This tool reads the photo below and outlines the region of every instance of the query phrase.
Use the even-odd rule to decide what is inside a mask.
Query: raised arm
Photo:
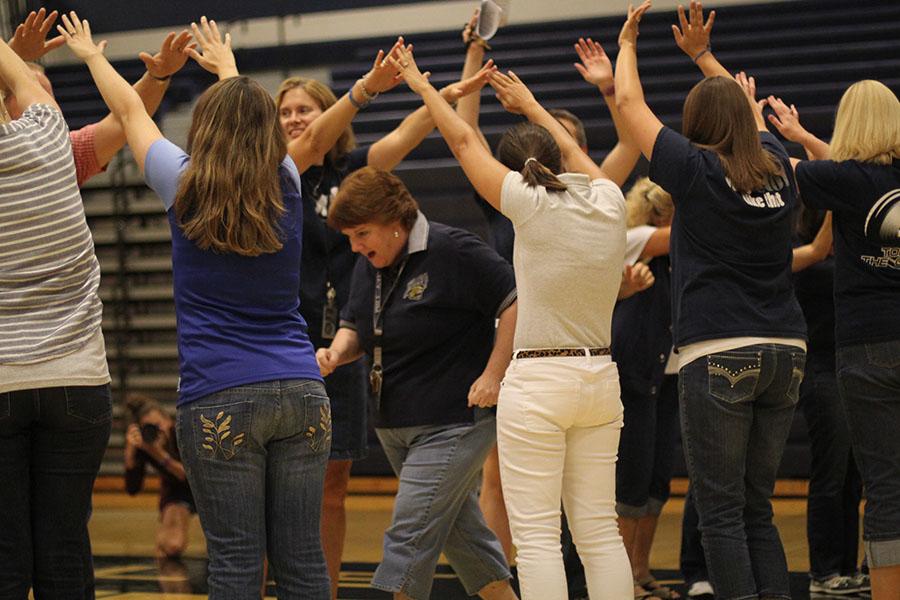
[[[656,139],[663,125],[646,103],[638,74],[636,47],[640,19],[650,7],[651,3],[647,0],[636,9],[629,7],[628,17],[619,35],[619,52],[615,69],[616,104],[625,128],[629,131],[631,138],[646,158],[650,160]]]
[[[139,168],[143,171],[146,155],[152,143],[161,138],[162,134],[147,112],[137,92],[119,75],[102,54],[102,46],[95,45],[92,40],[88,20],[80,21],[74,11],[69,16],[63,15],[63,25],[58,27],[70,49],[75,55],[86,63],[103,98],[112,113],[120,122]]]
[[[826,160],[830,158],[830,149],[829,145],[806,130],[801,124],[799,118],[799,112],[793,104],[789,107],[780,99],[770,95],[764,102],[770,106],[775,114],[768,117],[770,123],[772,123],[783,137],[803,146],[809,158],[813,160]]]
[[[399,70],[401,75],[411,90],[422,97],[432,117],[450,149],[461,165],[467,177],[480,195],[499,211],[500,199],[503,179],[510,170],[495,159],[482,143],[474,129],[460,117],[420,71],[415,62],[411,51],[401,47],[396,55],[388,58]]]
[[[477,35],[475,30],[480,10],[476,9],[471,18],[464,28],[462,34],[462,40],[466,47],[466,52],[461,79],[466,79],[476,74],[482,67],[487,44]],[[458,101],[457,113],[475,130],[485,147],[489,149],[489,145],[480,128],[479,123],[481,100],[481,93],[466,95]]]
[[[560,148],[562,158],[567,170],[586,174],[592,179],[609,178],[579,146],[577,142],[560,123],[541,106],[527,87],[511,70],[507,75],[497,72],[492,75],[491,84],[497,93],[498,98],[505,109],[516,114],[522,114],[531,122],[548,130]]]
[[[310,166],[321,162],[337,141],[360,109],[364,107],[380,93],[387,91],[398,84],[397,71],[385,58],[385,53],[380,50],[375,59],[372,69],[356,82],[349,91],[311,123],[300,136],[288,142],[288,153],[302,175]],[[402,36],[395,43],[387,55],[391,54],[404,45]]]
[[[185,51],[190,46],[191,34],[185,30],[180,33],[170,32],[164,40],[160,50],[154,55],[144,52],[140,53],[139,57],[146,65],[147,71],[133,86],[141,100],[148,115],[153,115],[158,108],[169,86],[171,76],[183,67],[188,57]],[[94,132],[94,147],[98,165],[106,165],[126,143],[125,131],[117,118],[111,114],[97,123]]]
[[[40,86],[34,73],[25,63],[4,41],[0,40],[0,78],[9,90],[15,95],[20,106],[24,109],[35,103],[44,103],[59,108],[51,95]]]
[[[717,61],[712,52],[710,42],[711,31],[715,18],[715,11],[711,11],[706,22],[703,21],[702,2],[691,0],[690,5],[690,21],[686,18],[683,5],[679,5],[677,10],[680,27],[672,25],[673,34],[677,45],[701,70],[706,77],[720,76],[731,77],[730,73]]]
[[[580,37],[574,48],[582,63],[574,63],[575,67],[585,80],[598,88],[610,112],[616,130],[618,142],[606,157],[600,167],[620,188],[624,184],[640,157],[640,150],[631,139],[628,130],[624,126],[615,102],[615,84],[612,64],[601,45],[590,38],[586,40]]]
[[[191,24],[192,33],[202,52],[198,52],[194,46],[189,47],[184,50],[192,58],[206,70],[218,76],[219,80],[235,77],[239,75],[232,49],[230,33],[226,33],[222,38],[215,21],[202,16],[199,27],[196,22]]]
[[[398,127],[370,147],[368,155],[368,165],[390,170],[398,164],[434,130],[435,123],[427,106],[422,106],[405,118]],[[457,103],[462,98],[479,92],[487,82],[494,63],[489,60],[483,67],[470,77],[442,88],[439,94],[451,105]]]
[[[9,47],[24,61],[36,61],[52,50],[65,44],[65,38],[59,36],[49,41],[45,39],[59,13],[55,9],[47,16],[46,9],[42,7],[37,12],[31,11],[25,21],[19,25],[9,43]]]
[[[758,131],[763,132],[768,131],[763,114],[762,110],[767,100],[756,101],[756,84],[755,79],[751,76],[749,77],[742,71],[735,76],[735,80],[740,86],[748,100]]]

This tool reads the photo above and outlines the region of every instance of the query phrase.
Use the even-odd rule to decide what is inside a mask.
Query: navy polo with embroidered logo
[[[780,161],[785,175],[770,182],[769,189],[741,195],[730,187],[718,156],[713,151],[701,149],[670,128],[664,127],[655,141],[649,171],[650,179],[671,194],[676,207],[672,227],[670,250],[672,261],[672,310],[674,341],[676,348],[698,341],[749,336],[806,339],[806,327],[799,305],[793,294],[791,271],[792,243],[792,211],[797,202],[791,169],[786,151],[774,136],[765,132],[759,133],[762,146]]]
[[[376,429],[473,422],[473,411],[466,406],[469,388],[482,373],[493,348],[495,318],[515,300],[516,292],[512,267],[475,235],[456,228],[429,221],[420,213],[409,235],[406,262],[383,312],[383,359],[384,377],[379,411],[374,415]],[[350,300],[342,315],[341,326],[356,329],[363,350],[371,356],[374,346],[373,316],[376,270],[366,258],[360,257],[354,270]],[[392,288],[397,268],[383,268],[383,295]]]
[[[797,165],[796,176],[806,206],[833,211],[834,245],[835,260],[834,287],[836,318],[836,341],[839,346],[897,340],[900,334],[900,241],[887,239],[882,241],[877,233],[865,230],[874,226],[873,220],[879,216],[879,208],[886,209],[893,196],[900,193],[900,160],[895,159],[891,166],[854,161],[802,161]],[[895,201],[893,210],[900,211],[900,201]]]

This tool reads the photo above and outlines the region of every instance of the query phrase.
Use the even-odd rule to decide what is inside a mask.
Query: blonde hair
[[[646,176],[637,180],[630,189],[626,197],[627,220],[626,224],[628,228],[651,224],[655,222],[669,222],[674,212],[674,206],[671,196]]]
[[[285,94],[292,89],[299,88],[308,94],[316,103],[321,111],[325,111],[337,102],[337,98],[331,89],[326,85],[316,80],[302,77],[291,77],[281,83],[276,93],[275,101],[276,107],[280,111]],[[356,148],[356,141],[352,126],[348,125],[337,141],[327,154],[326,159],[332,164],[345,155]]]
[[[263,87],[249,78],[241,76],[218,81],[202,94],[194,110],[186,147],[191,159],[181,178],[174,205],[177,220],[185,236],[203,250],[249,256],[275,252],[283,248],[277,223],[284,211],[279,169],[286,153],[286,145],[272,98]]]
[[[833,135],[830,146],[832,160],[838,161],[851,160],[887,165],[900,156],[900,102],[892,91],[882,83],[872,80],[864,80],[855,83],[849,87],[843,95],[838,106]]]

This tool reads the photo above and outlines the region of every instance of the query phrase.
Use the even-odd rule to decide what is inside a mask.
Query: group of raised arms
[[[668,497],[678,416],[691,483],[684,521],[702,572],[688,578],[692,597],[790,599],[789,571],[769,500],[796,406],[813,406],[811,504],[829,500],[812,491],[837,477],[856,518],[862,487],[866,492],[864,535],[869,576],[857,573],[855,541],[834,566],[810,537],[812,592],[870,587],[874,600],[895,598],[900,582],[900,333],[897,209],[900,190],[900,103],[891,89],[876,81],[858,81],[841,98],[830,144],[804,130],[795,107],[774,96],[757,100],[754,77],[727,72],[710,49],[714,18],[693,0],[672,26],[675,43],[704,74],[685,99],[681,133],[663,125],[645,101],[637,65],[638,28],[650,1],[628,9],[615,66],[591,37],[576,41],[577,72],[602,95],[619,139],[599,166],[589,157],[583,124],[569,111],[544,109],[517,74],[498,70],[471,20],[464,30],[465,60],[459,81],[436,90],[402,36],[340,97],[320,81],[292,76],[274,95],[238,70],[228,33],[206,18],[166,37],[158,54],[140,54],[148,72],[132,87],[109,64],[87,21],[69,12],[48,41],[57,13],[33,12],[0,51],[0,80],[5,106],[0,131],[0,426],[0,494],[0,592],[15,597],[94,596],[89,533],[92,486],[109,439],[112,410],[98,291],[100,275],[78,188],[127,143],[147,183],[162,200],[170,227],[180,380],[175,419],[151,399],[132,399],[125,454],[130,493],[139,490],[146,461],[164,475],[156,553],[162,561],[182,554],[191,512],[199,514],[209,556],[208,587],[212,599],[259,597],[270,577],[280,598],[335,599],[346,530],[345,501],[352,461],[366,456],[368,418],[400,483],[372,587],[402,599],[429,599],[437,562],[443,553],[468,594],[487,599],[567,600],[575,591],[566,563],[574,554],[583,566],[583,594],[597,600],[681,596],[652,577],[648,559],[658,517]],[[390,172],[436,128],[461,166],[489,223],[489,239],[427,219],[400,178]],[[36,59],[65,44],[88,68],[111,114],[95,124],[70,133]],[[190,58],[219,78],[196,101],[185,149],[166,139],[152,118],[168,83]],[[403,81],[423,104],[370,146],[357,147],[350,123],[358,112]],[[493,154],[478,125],[482,89],[489,84],[504,108],[525,118],[502,135]],[[767,127],[767,121],[812,160],[794,160]],[[649,162],[649,176],[621,191],[642,154]],[[834,429],[845,443],[818,443]],[[516,556],[518,591],[509,569]]]

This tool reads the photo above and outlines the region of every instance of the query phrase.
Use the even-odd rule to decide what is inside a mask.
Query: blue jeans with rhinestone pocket
[[[322,382],[311,380],[284,380],[244,385],[220,391],[178,408],[177,421],[178,444],[206,538],[209,557],[209,597],[214,600],[258,597],[263,575],[263,558],[268,556],[271,574],[277,580],[277,598],[330,600],[330,585],[320,541],[319,528],[324,477],[331,441],[331,417],[329,400]]]
[[[729,600],[769,597],[791,599],[788,572],[782,544],[772,520],[771,498],[777,471],[791,426],[805,367],[806,353],[799,347],[777,344],[758,344],[701,357],[682,367],[679,373],[679,392],[683,441],[692,488],[700,519],[700,529],[711,581],[718,599]]]

